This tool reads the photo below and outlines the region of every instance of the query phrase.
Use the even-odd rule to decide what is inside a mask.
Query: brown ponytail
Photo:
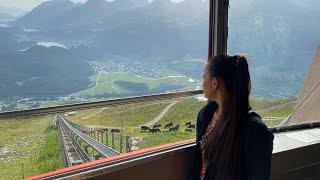
[[[249,96],[251,88],[250,76],[248,68],[248,64],[246,58],[242,56],[226,56],[220,55],[209,59],[209,70],[212,77],[220,77],[225,85],[228,96],[228,101],[223,109],[224,110],[219,121],[216,124],[213,130],[208,137],[208,142],[205,147],[205,157],[209,164],[207,165],[212,165],[212,178],[219,180],[232,180],[241,175],[240,165],[242,161],[242,145],[241,138],[242,132],[240,131],[240,127],[246,119],[250,108],[249,105]]]

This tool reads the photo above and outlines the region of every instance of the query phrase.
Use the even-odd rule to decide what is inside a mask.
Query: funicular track
[[[63,148],[64,153],[66,161],[67,166],[71,166],[83,163],[91,161],[89,157],[81,148],[74,140],[66,128],[61,121],[57,120],[56,120],[58,125],[59,130]],[[56,119],[58,119],[58,117],[56,116],[57,117]]]
[[[90,161],[89,155],[80,147],[78,142],[85,144],[87,146],[91,147],[94,152],[98,153],[102,157],[109,157],[114,156],[120,154],[120,153],[113,149],[108,147],[100,142],[92,138],[73,125],[73,124],[63,117],[59,115],[57,115],[57,120],[59,124],[61,127],[62,132],[64,131],[68,136],[73,145],[77,150],[79,157],[85,162]]]

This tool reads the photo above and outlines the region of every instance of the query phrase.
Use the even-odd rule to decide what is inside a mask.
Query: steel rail
[[[53,107],[41,108],[25,110],[5,112],[0,113],[0,119],[19,117],[39,115],[54,114],[77,110],[97,108],[99,107],[112,106],[128,104],[142,102],[147,102],[159,100],[163,100],[170,99],[186,97],[203,94],[203,90],[190,90],[192,91],[187,91],[168,93],[157,94],[141,96],[130,97],[126,98],[122,98],[110,100],[106,100],[93,102],[74,104],[58,106]]]
[[[84,156],[84,155],[81,149],[79,149],[79,148],[71,136],[68,132],[66,128],[63,124],[64,123],[59,123],[60,133],[62,134],[62,138],[65,135],[67,139],[67,142],[64,138],[63,140],[63,144],[64,152],[65,152],[68,166],[70,166],[74,165],[74,160],[71,160],[70,156],[66,150],[66,143],[68,143],[69,142],[72,147],[72,148],[74,151],[74,156],[76,156],[78,160],[80,160],[82,164],[91,160],[87,158],[89,157]]]
[[[65,127],[74,133],[80,138],[87,144],[92,147],[95,151],[99,153],[105,157],[109,157],[121,154],[115,150],[110,148],[90,137],[74,127],[66,121],[63,117],[59,116],[60,121],[64,124]]]
[[[69,162],[68,158],[69,159],[67,156],[69,155],[67,155],[65,143],[62,131],[60,122],[57,120],[57,128],[59,135],[59,140],[62,150],[63,155],[62,153],[63,160],[65,167],[69,166]],[[57,119],[57,115],[56,117],[55,115],[55,119]]]
[[[92,160],[88,157],[90,156],[84,152],[84,151],[72,136],[69,131],[65,130],[68,132],[66,132],[69,136],[69,138],[73,145],[75,150],[80,158],[83,162],[83,163],[85,162],[89,162]],[[66,130],[66,127],[65,128]]]

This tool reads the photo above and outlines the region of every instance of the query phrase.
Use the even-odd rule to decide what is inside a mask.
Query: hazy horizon
[[[44,2],[48,1],[52,1],[50,0],[27,0],[29,1],[23,0],[0,0],[0,7],[9,8],[16,8],[20,9],[24,11],[29,11],[33,9],[35,7],[39,5]],[[76,3],[83,3],[87,1],[88,0],[69,0]],[[184,0],[182,0],[170,0],[174,2],[180,2]],[[113,0],[105,0],[111,2],[111,1],[115,1]],[[153,0],[147,0],[150,2]]]

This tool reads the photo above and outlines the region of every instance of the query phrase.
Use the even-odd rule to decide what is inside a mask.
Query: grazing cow
[[[146,132],[147,131],[148,132],[150,128],[147,126],[141,126],[141,132]]]
[[[153,133],[158,133],[159,132],[160,133],[161,132],[159,128],[153,128],[148,130],[150,131],[148,132]]]
[[[186,121],[185,126],[187,126],[191,125],[191,121],[187,122]]]
[[[193,129],[187,128],[186,127],[185,132],[193,132]]]
[[[166,129],[166,128],[170,128],[173,127],[173,123],[172,122],[167,124],[163,127]]]
[[[186,127],[188,128],[195,129],[195,125],[193,124],[191,124]]]
[[[161,124],[157,124],[153,125],[153,128],[157,128],[161,127]]]
[[[178,131],[179,129],[179,125],[177,125],[169,129],[169,131]]]
[[[120,133],[120,129],[111,129],[111,133]]]

